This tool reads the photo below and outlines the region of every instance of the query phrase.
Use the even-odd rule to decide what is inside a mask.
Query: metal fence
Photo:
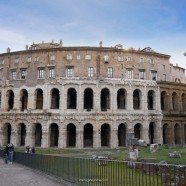
[[[15,152],[14,161],[21,164],[54,176],[75,184],[85,186],[169,186],[182,186],[186,185],[186,166],[182,165],[179,166],[175,165],[163,165],[151,163],[132,162],[126,161],[119,161],[100,159],[94,159],[76,158],[46,155],[24,153]],[[0,156],[3,156],[3,152],[0,150]]]

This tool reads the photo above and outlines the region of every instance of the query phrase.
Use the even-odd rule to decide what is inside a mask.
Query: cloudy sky
[[[186,50],[186,5],[185,0],[101,0],[0,0],[0,53],[5,52],[7,47],[11,47],[11,51],[23,50],[26,44],[32,44],[32,42],[50,41],[53,40],[57,42],[62,39],[65,46],[74,46],[83,45],[98,46],[99,41],[103,41],[103,46],[114,46],[119,43],[124,45],[125,48],[133,47],[137,49],[149,46],[155,51],[171,55],[171,63],[175,64],[177,63],[182,67],[186,68],[186,57],[182,55]]]

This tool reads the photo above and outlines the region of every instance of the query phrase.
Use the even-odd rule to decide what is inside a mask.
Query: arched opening
[[[179,109],[179,101],[178,96],[176,92],[175,91],[172,95],[172,106],[173,110],[178,111]]]
[[[36,123],[35,128],[35,146],[37,147],[41,147],[42,133],[42,127],[40,123]]]
[[[186,123],[184,126],[184,139],[185,137],[184,141],[186,145]]]
[[[168,110],[168,96],[166,92],[167,91],[162,91],[161,94],[161,109],[164,110]]]
[[[126,146],[126,128],[125,124],[120,124],[118,127],[118,145],[121,146]]]
[[[110,93],[108,89],[106,88],[105,88],[101,90],[101,111],[107,111],[107,109],[110,109]]]
[[[168,124],[164,124],[163,127],[163,144],[170,144],[170,129]]]
[[[12,90],[8,90],[7,93],[8,106],[7,110],[10,111],[12,108],[13,110],[14,102],[14,92]]]
[[[179,124],[175,124],[174,129],[175,139],[175,143],[176,145],[181,144],[181,140],[182,136],[181,128]]]
[[[76,109],[77,105],[77,94],[75,89],[74,88],[70,88],[69,90],[68,88],[67,99],[67,109]]]
[[[186,111],[186,94],[184,92],[182,95],[182,110],[185,111]]]
[[[11,141],[11,134],[12,128],[10,123],[6,123],[4,126],[3,131],[4,140],[3,145],[6,145],[10,143]]]
[[[28,99],[28,93],[26,89],[22,89],[24,90],[21,90],[21,111],[23,111],[27,109]]]
[[[154,137],[155,129],[155,123],[153,122],[152,121],[149,125],[149,140],[150,144],[154,144],[154,140],[155,136]]]
[[[110,145],[110,126],[107,124],[103,124],[101,127],[101,146],[104,147],[109,147]]]
[[[93,109],[93,90],[91,88],[87,88],[86,90],[85,88],[84,95],[84,109],[91,110],[89,109]]]
[[[86,124],[84,127],[84,147],[93,147],[93,126],[90,124]]]
[[[120,109],[125,109],[126,107],[126,93],[124,92],[127,92],[123,89],[119,89],[117,92],[117,108]]]
[[[59,91],[57,88],[53,88],[51,91],[51,109],[59,109],[60,96]]]
[[[141,125],[142,124],[138,123],[134,126],[134,137],[140,139],[141,139]]]
[[[59,133],[58,125],[54,123],[52,123],[50,127],[50,147],[58,147],[58,143]]]
[[[140,105],[141,107],[140,102],[140,98],[141,94],[140,90],[136,89],[135,91],[134,89],[133,96],[133,109],[140,109]]]
[[[41,89],[37,89],[36,92],[36,109],[43,109],[43,90]]]
[[[21,123],[20,126],[20,146],[25,146],[26,130],[26,127],[24,123]]]
[[[75,147],[76,145],[76,126],[73,124],[68,124],[67,127],[67,147]]]
[[[148,102],[148,109],[150,110],[154,110],[155,105],[155,101],[154,97],[155,99],[155,95],[154,91],[150,90],[149,92],[148,90],[148,100],[147,98]]]

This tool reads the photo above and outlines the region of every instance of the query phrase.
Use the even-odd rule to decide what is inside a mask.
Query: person
[[[32,146],[31,153],[35,153],[35,148],[33,147]]]
[[[26,146],[26,151],[24,152],[29,153],[30,151],[30,147],[28,146]]]
[[[9,144],[7,144],[4,150],[5,163],[8,164],[9,163],[9,159],[8,158],[9,154],[8,147],[9,149]]]
[[[14,150],[14,145],[13,144],[9,144],[8,152],[8,156],[9,164],[12,164],[13,160]]]

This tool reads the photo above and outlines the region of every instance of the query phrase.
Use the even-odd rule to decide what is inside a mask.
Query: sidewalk
[[[5,164],[3,159],[1,157],[0,160],[0,186],[62,186],[62,183],[56,182],[58,181],[54,179],[50,179],[50,177],[43,174],[35,171],[26,167],[15,163],[11,164]]]

